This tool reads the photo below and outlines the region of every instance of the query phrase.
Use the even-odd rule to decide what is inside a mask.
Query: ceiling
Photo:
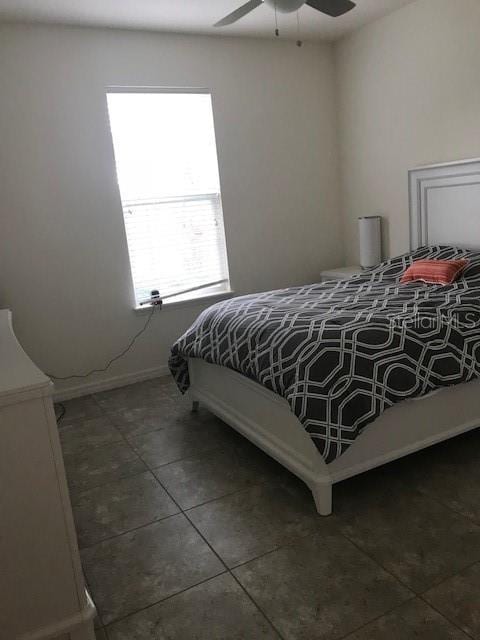
[[[95,26],[134,28],[163,31],[222,35],[274,37],[274,14],[270,7],[263,5],[234,25],[220,29],[212,27],[213,23],[243,4],[246,0],[0,0],[0,21],[43,22]],[[412,2],[412,0],[356,0],[357,8],[339,18],[328,17],[306,6],[300,9],[301,38],[306,39],[336,39],[361,26]],[[297,38],[296,14],[279,14],[280,37]]]

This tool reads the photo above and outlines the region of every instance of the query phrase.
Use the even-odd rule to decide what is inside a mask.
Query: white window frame
[[[204,301],[213,301],[231,297],[234,293],[231,283],[230,268],[228,257],[228,250],[225,233],[225,251],[226,257],[227,277],[225,281],[227,285],[226,289],[218,292],[213,291],[203,294],[196,295],[193,291],[191,296],[180,300],[169,300],[168,298],[163,301],[162,308],[166,310],[186,306],[195,306],[200,304]],[[203,87],[172,87],[132,86],[112,85],[106,87],[106,91],[105,95],[116,93],[124,94],[128,93],[177,94],[206,94],[210,95],[212,103],[212,112],[214,111],[213,104],[214,98],[213,93],[210,89]],[[132,266],[128,250],[128,256],[132,289],[134,292],[134,311],[137,313],[148,313],[152,306],[151,304],[146,304],[138,305],[136,300]],[[200,194],[196,197],[200,198],[203,196],[213,196],[218,199],[222,214],[223,225],[225,229],[222,198],[221,176],[219,175],[219,192],[215,194]],[[122,208],[122,221],[124,225],[125,234],[127,233],[125,224],[124,211],[129,205],[128,201],[124,203],[120,197]],[[217,150],[217,161],[219,174],[220,174],[220,168],[218,160],[218,147]],[[185,200],[193,196],[184,196]],[[216,142],[216,135],[215,138],[215,147],[217,147]],[[177,198],[181,199],[182,195]],[[113,134],[112,138],[113,145]]]

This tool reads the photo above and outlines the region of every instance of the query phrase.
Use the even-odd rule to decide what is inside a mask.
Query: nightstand
[[[347,267],[342,267],[326,270],[321,272],[320,276],[321,278],[321,282],[336,280],[336,281],[343,280],[347,279],[362,272],[361,266],[349,266]]]

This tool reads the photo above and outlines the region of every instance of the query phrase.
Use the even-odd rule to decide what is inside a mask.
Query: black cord
[[[54,375],[46,372],[47,376],[55,380],[67,380],[77,378],[85,378],[90,376],[95,373],[106,372],[113,363],[124,356],[132,348],[136,341],[147,329],[154,314],[157,305],[152,305],[151,310],[145,323],[141,330],[135,335],[127,346],[122,352],[110,359],[106,366],[102,368],[95,368],[84,374],[75,374],[63,377]]]
[[[57,423],[58,425],[60,422],[64,417],[66,413],[66,409],[63,403],[55,403],[55,415]],[[59,411],[58,415],[57,413],[57,407]]]

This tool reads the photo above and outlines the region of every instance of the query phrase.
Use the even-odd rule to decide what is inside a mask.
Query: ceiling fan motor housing
[[[305,4],[305,0],[263,0],[265,3],[280,12],[284,13],[288,13],[296,11],[303,5]]]

